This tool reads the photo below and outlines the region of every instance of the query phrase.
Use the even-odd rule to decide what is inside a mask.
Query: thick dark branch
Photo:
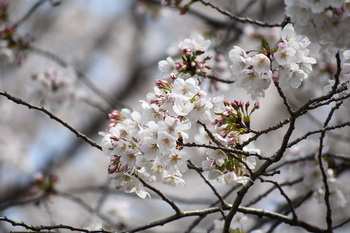
[[[123,233],[130,233],[142,231],[158,226],[162,226],[168,223],[185,217],[198,216],[205,216],[209,214],[214,213],[221,212],[222,210],[223,209],[218,207],[214,207],[212,208],[208,208],[204,210],[187,211],[183,212],[180,214],[176,214],[160,220],[152,222],[152,223],[124,231],[120,232]]]
[[[284,153],[287,148],[288,142],[295,128],[295,123],[296,119],[295,116],[291,116],[289,126],[287,131],[285,134],[280,147],[278,151],[274,154],[271,160],[266,161],[258,168],[256,172],[255,172],[250,176],[250,180],[237,192],[237,196],[230,210],[230,211],[225,220],[224,229],[225,232],[229,232],[230,226],[233,218],[237,212],[237,210],[243,199],[255,180],[266,171],[267,168],[272,164],[279,161],[282,157]]]
[[[238,207],[238,211],[243,213],[246,214],[251,214],[260,217],[266,217],[280,221],[292,226],[298,226],[307,230],[308,231],[318,233],[325,233],[328,231],[319,228],[315,226],[309,224],[303,221],[301,221],[296,219],[292,219],[284,215],[269,211],[261,209],[257,209],[244,207]]]

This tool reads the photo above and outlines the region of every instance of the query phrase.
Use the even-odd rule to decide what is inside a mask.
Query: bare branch
[[[259,179],[263,182],[267,182],[271,183],[279,190],[281,194],[286,200],[291,210],[293,216],[293,220],[296,221],[297,221],[297,216],[291,200],[278,183],[278,182],[270,180],[263,179]]]
[[[14,28],[16,28],[23,24],[23,23],[31,17],[31,15],[33,15],[38,8],[39,10],[39,7],[43,5],[47,0],[38,0],[28,11],[22,18],[15,23],[13,25]]]
[[[208,76],[207,78],[212,80],[224,83],[230,84],[235,83],[235,80],[229,80],[221,79],[214,75],[208,75]]]
[[[47,230],[64,229],[77,232],[92,233],[113,233],[112,231],[102,230],[104,229],[98,230],[90,230],[82,228],[79,228],[67,225],[59,224],[61,225],[47,226],[43,225],[37,226],[29,225],[23,222],[18,222],[13,220],[6,217],[0,217],[0,221],[7,222],[11,224],[13,226],[19,226],[24,228],[28,230],[31,230],[35,232],[41,232],[45,230]]]
[[[107,102],[113,109],[127,108],[127,106],[122,103],[112,99],[111,97],[106,94],[94,85],[88,77],[82,72],[74,68],[74,70],[78,78],[83,82],[95,93]],[[28,51],[45,57],[51,60],[59,65],[64,68],[70,67],[69,66],[69,65],[65,60],[58,56],[48,51],[43,50],[39,48],[33,47],[35,46],[30,46]]]
[[[78,137],[83,139],[85,141],[92,146],[98,148],[96,149],[102,150],[102,147],[91,139],[74,128],[52,113],[43,107],[36,106],[26,102],[21,99],[18,98],[11,95],[6,92],[0,91],[0,95],[7,97],[7,99],[8,99],[18,104],[26,106],[30,109],[32,109],[37,110],[44,113],[50,117],[52,119],[58,122],[66,128],[67,128],[72,132]]]
[[[222,9],[207,1],[203,0],[196,0],[196,2],[199,2],[206,6],[208,6],[216,10],[222,14],[222,15],[226,16],[231,19],[237,21],[241,23],[247,23],[257,25],[263,27],[281,27],[285,24],[283,23],[279,23],[271,24],[264,22],[262,22],[258,20],[254,20],[247,17],[241,17],[233,15],[229,12]]]
[[[176,213],[176,215],[181,215],[182,212],[178,206],[164,194],[159,190],[150,185],[142,179],[139,177],[137,177],[141,182],[144,186],[148,188],[157,194],[163,200],[171,206]]]
[[[206,179],[202,173],[201,169],[197,168],[189,159],[188,164],[189,164],[189,168],[194,169],[200,176],[207,185],[208,185],[220,202],[222,206],[227,206],[227,204],[223,198],[221,196],[213,185]]]
[[[322,131],[320,136],[319,143],[319,149],[318,154],[317,156],[320,170],[325,191],[324,196],[324,198],[327,210],[326,220],[327,224],[328,231],[331,232],[332,230],[332,211],[329,200],[330,196],[330,192],[329,188],[327,175],[323,164],[322,154],[323,152],[323,146],[324,140],[326,133],[326,131]],[[335,106],[331,109],[324,123],[324,127],[326,127],[329,123],[335,111],[341,106],[342,102],[340,102]],[[332,89],[334,90],[337,88],[335,87]]]
[[[287,101],[287,99],[281,88],[277,82],[273,82],[279,94],[282,99],[284,104],[286,107],[290,115],[293,115],[293,112],[290,106]]]

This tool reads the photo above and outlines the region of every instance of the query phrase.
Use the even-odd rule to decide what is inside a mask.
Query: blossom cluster
[[[6,65],[15,61],[19,64],[22,64],[23,60],[25,59],[27,55],[26,53],[30,46],[33,40],[31,36],[27,34],[24,36],[19,35],[16,29],[13,25],[9,23],[8,12],[9,2],[5,0],[1,0],[0,3],[0,65]]]
[[[339,79],[341,86],[346,86],[345,90],[342,92],[335,95],[340,96],[349,95],[350,91],[350,50],[345,50],[344,52],[340,53],[341,63],[341,71],[339,75]],[[327,79],[329,85],[325,85],[324,89],[323,90],[324,94],[326,94],[332,91],[335,81],[334,79]],[[349,98],[345,98],[347,99],[344,99],[343,106],[344,106],[349,109],[350,105],[350,101]],[[335,63],[330,65],[333,70],[337,69],[336,68],[335,60],[334,62]]]
[[[176,75],[180,75],[184,79],[195,76],[206,77],[208,76],[208,72],[212,69],[212,65],[208,64],[213,56],[208,55],[208,51],[211,41],[205,39],[203,36],[199,35],[190,39],[186,39],[181,42],[178,47],[179,56],[181,57],[180,59],[175,61],[172,57],[169,57],[165,60],[160,61],[158,64],[159,69],[166,75],[170,75],[172,78],[176,78]]]
[[[169,75],[169,80],[157,80],[153,92],[147,94],[147,100],[141,100],[142,112],[125,109],[119,111],[115,110],[109,114],[110,122],[107,132],[103,133],[103,149],[111,160],[108,170],[111,178],[115,180],[116,187],[128,192],[134,192],[143,199],[149,195],[144,189],[143,181],[150,182],[154,181],[173,186],[185,185],[182,175],[187,169],[187,162],[190,158],[186,150],[185,143],[190,139],[188,131],[195,129],[194,125],[199,124],[206,128],[208,134],[212,137],[211,142],[224,147],[233,148],[238,144],[239,136],[249,132],[250,113],[259,107],[254,106],[253,110],[249,111],[249,104],[236,101],[231,103],[223,101],[223,96],[211,97],[201,88],[199,76],[205,76],[205,72],[200,65],[201,58],[206,58],[205,52],[209,47],[210,41],[198,37],[194,39],[185,39],[179,46],[184,53],[182,62],[174,63],[171,57],[159,63],[159,69]],[[244,155],[234,155],[219,150],[208,150],[206,159],[203,163],[203,170],[211,171],[209,178],[218,180],[219,182],[229,184],[246,181],[246,166],[250,169],[255,168],[251,157]]]
[[[321,0],[317,1],[299,0],[285,0],[286,8],[285,10],[287,14],[295,24],[296,31],[301,34],[306,35],[310,38],[311,41],[320,43],[321,45],[339,48],[350,47],[350,33],[348,29],[348,26],[350,22],[350,3],[346,0]]]
[[[63,72],[60,72],[54,69],[49,69],[46,71],[35,74],[31,76],[31,80],[34,85],[30,85],[28,92],[31,98],[35,101],[40,103],[40,105],[44,105],[48,106],[51,110],[57,110],[64,106],[68,105],[78,97],[79,93],[74,85],[76,77],[72,69],[68,69]]]
[[[288,170],[290,175],[288,178],[290,181],[296,178],[302,178],[302,182],[298,185],[294,186],[294,191],[297,193],[303,191],[313,191],[313,196],[318,202],[323,203],[325,189],[319,163],[315,157],[317,156],[319,143],[313,140],[305,140],[287,150],[286,157],[289,160],[301,159],[296,163],[289,165]],[[347,203],[348,190],[343,186],[341,180],[338,178],[336,169],[330,166],[334,161],[329,157],[325,157],[323,161],[323,165],[325,168],[325,172],[327,177],[327,181],[330,194],[330,203],[333,208],[343,208]],[[310,160],[305,158],[310,157]]]
[[[265,90],[270,86],[271,81],[278,82],[281,88],[291,87],[296,88],[300,86],[303,80],[307,78],[309,73],[312,71],[312,64],[316,63],[315,59],[309,56],[309,51],[307,48],[310,42],[307,38],[296,34],[292,25],[293,24],[287,24],[282,31],[281,41],[277,45],[275,48],[270,48],[267,42],[263,40],[263,51],[246,51],[238,46],[234,46],[232,50],[229,53],[229,57],[233,64],[230,67],[233,74],[233,78],[236,82],[237,87],[245,89],[252,99],[256,99],[265,96]]]

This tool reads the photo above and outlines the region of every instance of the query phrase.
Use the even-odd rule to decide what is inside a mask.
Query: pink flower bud
[[[34,173],[34,178],[35,182],[43,182],[45,179],[44,175],[40,172],[35,174]]]
[[[49,180],[52,182],[57,182],[58,180],[58,176],[55,174],[50,174],[49,176]]]
[[[254,105],[255,110],[256,109],[259,109],[260,107],[260,102],[258,100]]]
[[[171,72],[170,77],[172,80],[176,80],[177,78],[175,74],[173,72],[172,74]]]

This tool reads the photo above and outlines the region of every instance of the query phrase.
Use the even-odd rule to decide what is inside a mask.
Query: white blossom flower
[[[154,176],[157,182],[162,182],[164,177],[167,177],[169,175],[167,169],[165,165],[158,160],[157,160],[152,163],[151,163],[147,166],[146,167],[150,172],[151,175]]]
[[[212,109],[214,113],[221,113],[223,112],[225,107],[223,102],[224,98],[224,96],[222,95],[218,96],[217,96],[209,99],[213,105],[213,108]]]
[[[160,111],[159,106],[155,104],[151,104],[145,101],[141,100],[140,100],[142,107],[143,110],[141,114],[141,123],[147,124],[147,122],[152,121],[159,121],[163,117],[163,113],[164,112]]]
[[[342,68],[342,72],[345,74],[350,74],[350,50],[345,50],[343,53]]]
[[[174,103],[172,108],[175,113],[180,116],[186,116],[193,110],[194,106],[194,104],[187,98],[185,98],[181,96],[176,96]]]
[[[0,64],[4,65],[7,64],[14,62],[15,58],[15,57],[14,53],[12,49],[8,48],[8,42],[6,41],[0,41]]]
[[[134,167],[135,167],[136,163],[136,158],[139,154],[140,152],[136,149],[131,149],[127,148],[121,157],[120,161],[123,166]]]
[[[220,150],[209,150],[207,153],[208,157],[217,165],[219,166],[223,165],[227,158],[227,157],[226,153]]]
[[[263,73],[270,71],[270,61],[268,57],[263,54],[255,54],[251,59],[250,63],[253,67],[254,71],[255,71],[260,74]]]
[[[283,66],[286,65],[293,63],[295,59],[296,50],[293,48],[289,47],[285,47],[285,45],[283,44],[279,44],[277,52],[275,53],[274,54],[275,59],[279,65]]]
[[[247,54],[246,53],[243,49],[238,46],[234,46],[232,50],[229,51],[229,57],[233,64],[230,67],[231,70],[234,78],[238,78],[240,74],[240,72],[247,68],[246,63]]]
[[[181,178],[175,175],[170,175],[172,176],[167,176],[163,178],[163,184],[165,184],[175,187],[179,185],[185,186],[186,185],[184,180]]]
[[[176,65],[174,61],[171,57],[167,57],[166,60],[163,60],[159,61],[158,66],[159,70],[163,72],[166,75],[170,75],[172,73],[176,73]]]
[[[188,121],[184,121],[180,122],[180,120],[174,117],[168,116],[167,115],[164,119],[164,120],[158,122],[158,130],[160,131],[164,131],[168,133],[172,136],[176,138],[179,136],[179,132],[186,131],[191,128],[191,123]]]
[[[186,80],[179,78],[174,81],[174,87],[172,91],[174,94],[178,95],[182,95],[187,98],[191,99],[192,98],[199,92],[200,88],[198,85],[198,81],[193,78],[186,79]]]
[[[205,51],[209,49],[211,43],[210,40],[205,40],[205,38],[204,37],[200,35],[196,35],[194,38],[190,39],[186,39],[180,42],[179,44],[179,48],[182,50],[186,49],[195,50]]]
[[[194,102],[193,103],[193,107],[192,111],[188,114],[188,118],[192,123],[196,123],[199,120],[203,122],[213,121],[214,119],[214,118],[211,113],[210,109],[214,108],[213,107],[213,105],[210,101],[201,98]]]
[[[188,168],[187,165],[188,156],[184,151],[180,151],[176,150],[171,154],[169,156],[165,161],[164,163],[167,164],[169,172],[174,174],[180,172],[180,174],[186,172]]]
[[[168,133],[164,131],[160,131],[158,134],[157,143],[159,147],[159,149],[162,154],[166,154],[170,153],[175,150],[176,146],[176,139]]]
[[[349,40],[350,34],[348,30],[348,26],[350,21],[350,16],[346,9],[347,9],[347,2],[343,0],[320,0],[316,1],[300,0],[285,0],[286,7],[285,11],[287,16],[289,16],[294,23],[295,28],[298,33],[308,36],[311,40],[311,41],[320,43],[324,50],[326,47],[347,48],[350,44]]]
[[[143,154],[143,157],[148,160],[152,160],[160,156],[160,152],[159,147],[157,143],[156,139],[149,137],[145,137],[141,142],[139,146],[139,148]]]

